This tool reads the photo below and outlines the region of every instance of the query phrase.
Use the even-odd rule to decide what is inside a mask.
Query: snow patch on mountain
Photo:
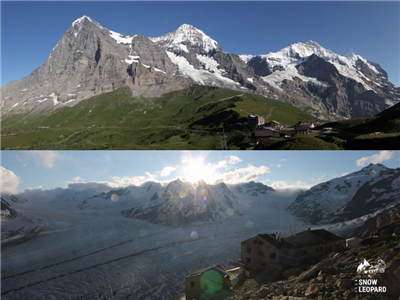
[[[126,35],[122,34],[109,30],[109,33],[112,38],[119,44],[131,44],[133,39],[134,37],[135,39],[136,35]]]
[[[218,64],[212,57],[202,56],[204,55],[198,55],[200,62],[205,66],[205,70],[198,69],[194,68],[185,57],[177,55],[174,53],[166,50],[168,56],[171,60],[177,67],[179,73],[186,77],[190,78],[196,82],[205,85],[216,85],[216,81],[224,82],[224,83],[234,87],[240,86],[239,82],[236,82],[229,78],[223,76],[225,70],[217,68]]]
[[[55,106],[60,102],[56,99],[58,99],[58,97],[54,92],[48,96],[52,97],[53,103],[54,107]]]
[[[326,88],[331,86],[327,82],[321,81],[315,78],[302,75],[300,75],[295,67],[297,64],[302,62],[296,61],[287,65],[283,71],[278,70],[269,75],[261,78],[273,87],[283,92],[281,85],[284,80],[295,80],[295,78],[301,79],[302,81],[314,84],[315,85],[321,86]]]
[[[126,61],[125,62],[129,64],[135,63],[139,63],[139,60],[137,60],[141,57],[137,56],[129,55],[129,58],[124,60]]]

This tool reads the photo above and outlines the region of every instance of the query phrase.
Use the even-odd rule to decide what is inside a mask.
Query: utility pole
[[[227,143],[227,137],[224,132],[224,128],[223,126],[223,131],[222,135],[219,136],[220,141],[221,145],[221,149],[224,150],[228,150]]]

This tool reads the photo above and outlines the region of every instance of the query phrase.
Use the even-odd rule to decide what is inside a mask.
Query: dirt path
[[[265,115],[265,119],[268,119],[271,115],[275,107],[276,106],[272,107],[271,107],[267,114]]]

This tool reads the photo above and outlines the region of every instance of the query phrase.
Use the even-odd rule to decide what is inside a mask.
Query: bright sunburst
[[[208,164],[208,165],[204,163],[204,158],[202,157],[195,158],[189,157],[183,167],[183,174],[186,180],[190,182],[198,182],[199,180],[203,180],[208,181],[212,178],[214,177],[215,170],[212,166]]]

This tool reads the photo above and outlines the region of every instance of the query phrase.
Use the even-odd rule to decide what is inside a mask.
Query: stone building
[[[328,253],[345,247],[345,241],[341,238],[323,229],[318,230],[308,230],[283,238],[279,233],[273,234],[260,234],[246,240],[241,243],[241,262],[247,268],[252,270],[281,271],[289,268],[302,266],[310,264],[318,258]]]
[[[254,129],[258,126],[263,125],[265,122],[265,118],[263,116],[257,115],[249,115],[248,118],[248,127],[252,129]]]

